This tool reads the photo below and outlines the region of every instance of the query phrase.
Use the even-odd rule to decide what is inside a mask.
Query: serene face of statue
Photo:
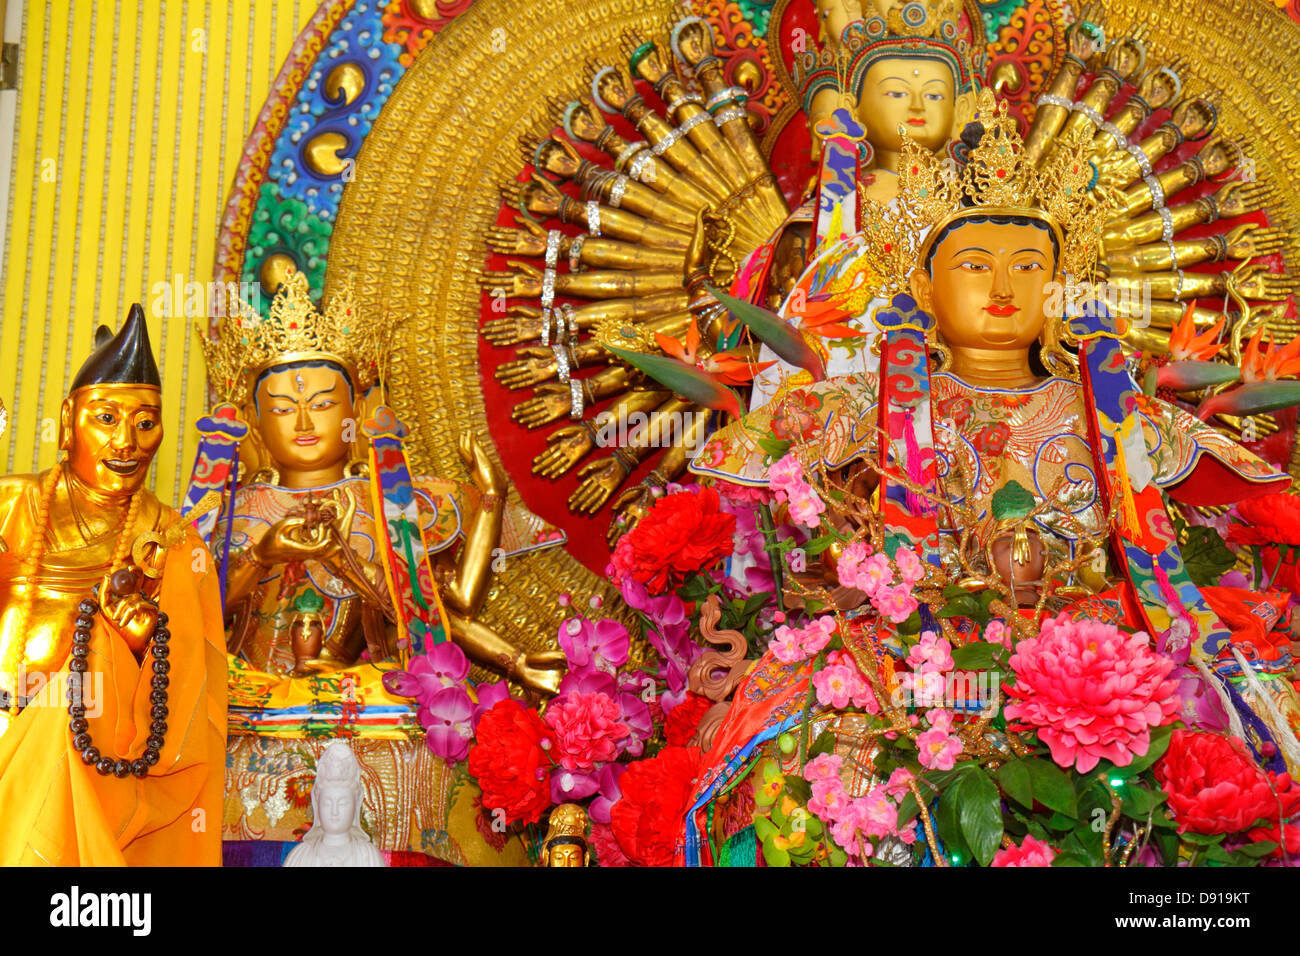
[[[866,73],[859,93],[857,115],[867,129],[867,139],[878,149],[896,153],[902,148],[897,127],[903,126],[909,138],[930,150],[937,150],[948,141],[953,123],[954,109],[953,77],[950,68],[940,61],[926,58],[885,57],[873,63]]]
[[[348,420],[355,420],[355,412],[345,377],[336,369],[324,366],[297,366],[267,375],[257,387],[257,414],[259,431],[268,451],[282,475],[303,472],[321,473],[345,465],[350,455],[349,441],[345,440],[345,428]]]
[[[579,868],[583,866],[584,851],[582,847],[573,843],[552,843],[549,849],[549,866],[553,868],[559,867],[566,868]]]
[[[949,232],[936,247],[928,273],[920,269],[912,275],[912,288],[918,303],[935,317],[940,334],[949,347],[988,350],[1026,350],[1039,338],[1045,323],[1055,275],[1055,262],[1050,231],[1030,224],[966,223]]]
[[[321,826],[326,835],[335,835],[348,834],[357,810],[357,795],[354,789],[346,784],[324,783],[318,780],[316,786],[321,789],[316,802],[316,825]]]
[[[80,389],[64,403],[62,415],[64,446],[69,454],[69,468],[81,484],[104,495],[115,497],[132,495],[143,485],[151,462],[163,437],[159,389],[150,386],[102,385]]]

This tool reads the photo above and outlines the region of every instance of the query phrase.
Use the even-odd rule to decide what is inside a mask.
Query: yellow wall
[[[9,427],[0,439],[0,466],[6,474],[48,467],[56,458],[58,409],[69,381],[88,353],[94,328],[100,322],[117,327],[131,302],[140,301],[150,314],[157,282],[211,281],[218,226],[245,138],[294,39],[317,8],[311,0],[12,0],[24,4],[13,173],[7,200],[8,227],[0,303],[0,398],[11,411]],[[164,502],[179,502],[194,455],[193,422],[206,408],[203,362],[189,319],[149,315],[149,328],[163,378],[165,438],[150,478],[153,489]]]

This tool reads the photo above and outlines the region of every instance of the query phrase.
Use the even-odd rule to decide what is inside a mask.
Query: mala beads
[[[92,596],[79,603],[69,665],[72,675],[68,691],[70,727],[74,745],[87,765],[92,766],[102,775],[124,778],[130,775],[143,778],[152,766],[157,765],[167,729],[169,671],[171,666],[168,660],[170,633],[167,627],[168,615],[159,611],[150,638],[148,648],[152,661],[150,732],[143,755],[133,760],[108,756],[95,747],[90,733],[83,697],[83,680],[88,668],[89,644],[94,615],[99,611],[99,604]],[[123,596],[138,587],[136,572],[124,569],[112,575],[108,586],[114,595]]]

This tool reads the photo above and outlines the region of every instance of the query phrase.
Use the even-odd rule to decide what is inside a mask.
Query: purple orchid
[[[575,617],[564,621],[559,628],[558,638],[561,649],[565,652],[570,669],[591,668],[613,674],[627,661],[630,641],[626,628],[616,620],[604,619],[593,621]]]
[[[591,820],[596,823],[606,824],[610,823],[612,805],[622,798],[618,780],[627,769],[626,765],[619,763],[608,763],[597,773],[598,793],[587,808]]]
[[[425,706],[419,709],[418,716],[426,732],[426,744],[432,753],[452,763],[465,759],[473,733],[472,722],[474,706],[466,692],[459,686],[444,687],[432,695]]]
[[[508,684],[504,681],[499,681],[489,684],[478,684],[476,689],[477,702],[474,707],[472,723],[475,731],[482,716],[496,704],[509,696]]]
[[[599,786],[596,773],[573,771],[558,768],[551,775],[551,798],[553,803],[557,804],[585,799],[598,791]]]
[[[405,671],[394,671],[384,674],[382,679],[385,689],[396,696],[411,698],[424,705],[441,689],[460,685],[468,674],[470,665],[463,651],[454,643],[444,642],[436,645],[426,653],[412,658]]]

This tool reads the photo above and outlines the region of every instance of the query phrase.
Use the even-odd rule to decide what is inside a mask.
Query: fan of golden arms
[[[310,298],[308,280],[301,271],[289,271],[277,292],[265,317],[252,305],[234,296],[213,337],[199,334],[211,381],[222,400],[241,408],[251,399],[253,384],[265,369],[282,363],[321,360],[333,361],[348,371],[357,395],[363,395],[378,381],[380,365],[388,353],[392,334],[398,322],[390,316],[362,318],[357,310],[349,280],[343,283],[324,310],[318,311]]]

